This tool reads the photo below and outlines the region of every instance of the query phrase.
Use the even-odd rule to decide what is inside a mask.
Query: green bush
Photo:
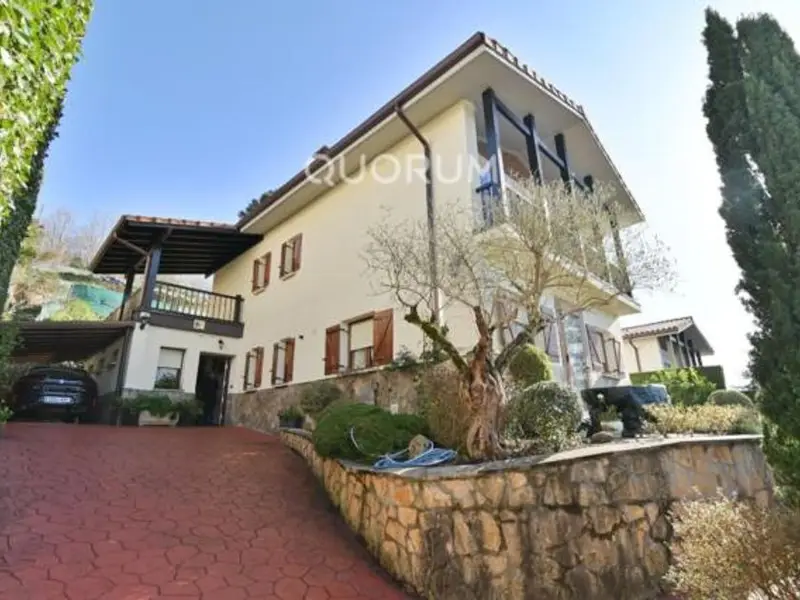
[[[426,369],[420,374],[416,388],[416,411],[425,421],[433,439],[442,446],[463,453],[471,418],[471,414],[468,403],[461,393],[462,379],[458,372],[447,363]]]
[[[578,393],[573,389],[551,381],[545,381],[527,387],[509,401],[508,412],[508,431],[510,436],[541,441],[550,451],[558,451],[564,448],[574,437],[582,418],[582,404]]]
[[[736,390],[715,390],[709,395],[707,403],[720,406],[740,406],[752,409],[754,409],[754,403],[748,396]]]
[[[326,408],[333,403],[343,399],[344,393],[337,385],[330,381],[320,381],[309,386],[303,391],[300,402],[300,406],[303,412],[316,420]]]
[[[299,419],[304,417],[304,411],[299,407],[295,405],[291,405],[279,411],[278,415],[280,419],[289,420],[294,420]]]
[[[413,437],[419,434],[428,435],[428,429],[424,420],[416,415],[395,415],[377,406],[357,403],[333,405],[323,412],[313,433],[312,439],[317,453],[322,457],[355,460],[372,460],[390,452],[395,452],[406,448]],[[357,444],[352,443],[351,429]]]
[[[664,384],[667,389],[673,404],[681,406],[694,406],[706,403],[710,394],[715,390],[715,385],[695,369],[667,369],[650,374],[640,383],[645,384]]]
[[[169,396],[162,394],[140,394],[135,397],[124,402],[124,405],[131,410],[138,413],[145,411],[156,417],[164,417],[179,411],[176,404]]]
[[[722,406],[710,404],[694,406],[681,406],[657,405],[646,408],[655,418],[657,422],[648,424],[647,428],[651,431],[656,431],[663,434],[686,434],[690,433],[707,434],[728,434],[761,433],[761,423],[757,411],[740,406]]]
[[[528,344],[518,350],[508,365],[509,373],[516,382],[526,387],[544,381],[549,381],[553,379],[553,372],[551,362],[545,351],[532,344]]]

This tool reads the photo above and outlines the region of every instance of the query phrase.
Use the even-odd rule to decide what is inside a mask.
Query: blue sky
[[[751,322],[732,293],[739,273],[725,242],[722,222],[716,212],[719,200],[717,175],[700,108],[707,75],[701,37],[704,1],[645,2],[641,0],[484,1],[460,0],[377,2],[364,0],[275,2],[268,0],[98,0],[80,64],[75,68],[59,137],[52,149],[40,202],[45,213],[63,207],[83,217],[129,213],[230,221],[249,199],[291,177],[320,145],[331,144],[478,29],[490,34],[583,106],[653,227],[671,248],[682,278],[675,292],[642,298],[645,311],[629,323],[693,314],[716,351],[715,363],[723,364],[732,382],[741,381],[748,348],[745,334]],[[795,39],[800,41],[800,4],[795,0],[722,0],[710,3],[730,18],[755,9],[772,12]]]

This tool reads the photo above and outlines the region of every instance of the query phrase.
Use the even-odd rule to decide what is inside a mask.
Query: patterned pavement
[[[0,441],[0,600],[144,600],[157,599],[248,600],[400,599],[408,597],[379,569],[332,508],[302,460],[283,447],[277,438],[237,428],[126,428],[38,423],[11,423]]]

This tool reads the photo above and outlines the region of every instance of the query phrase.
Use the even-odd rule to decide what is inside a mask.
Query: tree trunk
[[[468,456],[472,459],[496,459],[502,457],[502,448],[499,431],[501,423],[501,411],[506,402],[505,390],[502,381],[498,376],[491,372],[486,361],[475,358],[469,363],[469,371],[461,392],[466,396],[471,413],[471,424],[467,433],[466,448]]]

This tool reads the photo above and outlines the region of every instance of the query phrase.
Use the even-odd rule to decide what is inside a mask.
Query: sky
[[[365,0],[279,2],[268,0],[97,0],[81,61],[74,70],[58,138],[51,148],[39,205],[44,214],[64,207],[79,217],[116,217],[124,213],[228,221],[252,198],[287,181],[321,145],[330,145],[479,29],[497,40],[585,108],[604,145],[642,208],[651,227],[670,248],[681,278],[673,292],[639,297],[644,312],[625,320],[626,325],[687,315],[692,315],[716,351],[709,364],[723,364],[730,383],[743,383],[751,321],[733,292],[739,273],[725,240],[723,223],[718,214],[719,182],[701,108],[708,70],[701,35],[704,7],[710,4],[729,18],[756,11],[771,12],[800,43],[800,3],[796,0],[669,0],[558,0],[404,0],[400,2]]]

